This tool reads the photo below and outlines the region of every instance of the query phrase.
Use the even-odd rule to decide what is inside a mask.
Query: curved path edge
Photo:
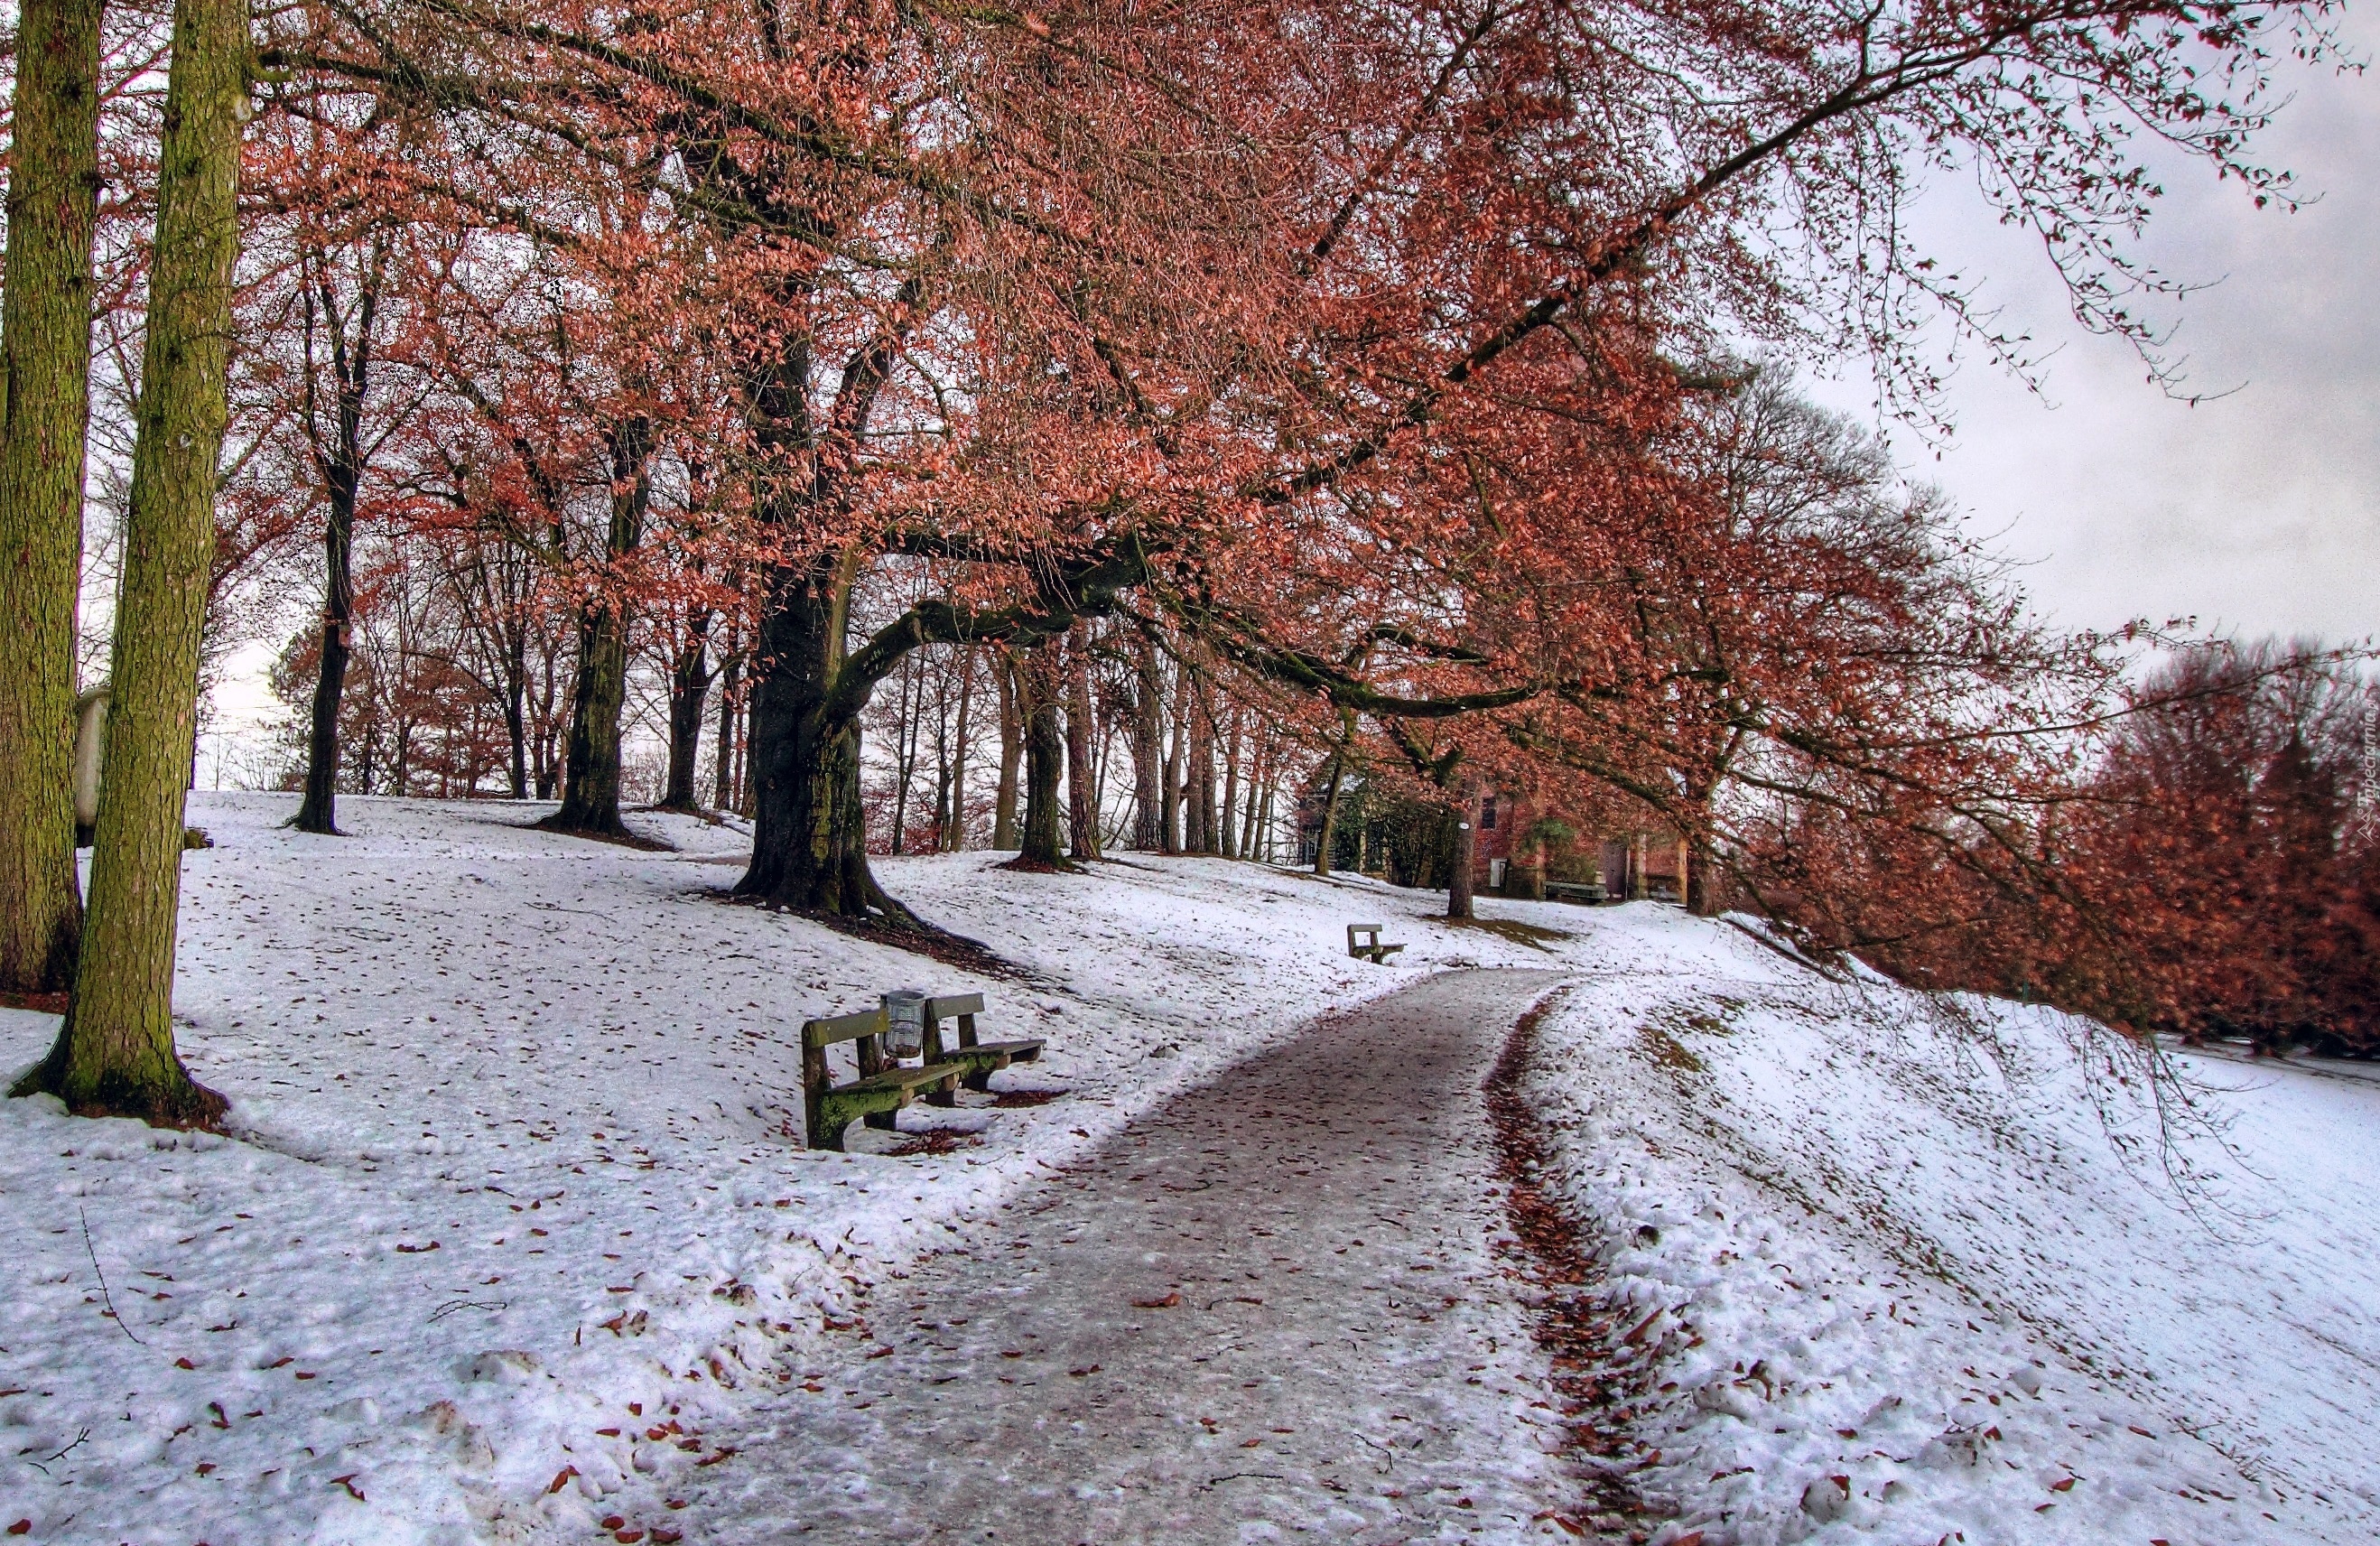
[[[1350,1542],[1645,1538],[1619,1472],[1624,1437],[1597,1413],[1620,1390],[1610,1326],[1593,1311],[1591,1246],[1530,1182],[1534,1138],[1521,1085],[1536,1018],[1566,973],[1484,969],[1442,973],[1307,1029],[1135,1121],[1094,1154],[1011,1200],[997,1219],[874,1291],[865,1351],[804,1374],[737,1442],[742,1452],[682,1514],[691,1541],[1171,1543],[1314,1539]]]

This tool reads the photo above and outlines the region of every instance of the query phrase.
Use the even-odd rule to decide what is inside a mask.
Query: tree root
[[[90,1117],[126,1117],[164,1128],[224,1132],[223,1120],[230,1106],[227,1097],[193,1080],[176,1058],[173,1074],[164,1080],[134,1080],[115,1072],[103,1075],[88,1090],[69,1090],[60,1048],[54,1047],[51,1054],[18,1079],[7,1091],[12,1098],[48,1093],[59,1097],[72,1115]]]

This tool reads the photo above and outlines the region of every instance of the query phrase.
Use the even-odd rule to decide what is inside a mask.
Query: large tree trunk
[[[608,836],[627,835],[621,815],[621,721],[628,661],[629,618],[626,602],[608,571],[603,588],[581,610],[577,681],[574,688],[561,809],[544,824],[552,830]],[[637,550],[650,496],[650,423],[639,417],[616,426],[611,438],[613,488],[605,556],[613,564]]]
[[[1706,821],[1697,823],[1684,853],[1687,866],[1686,894],[1682,899],[1691,913],[1698,917],[1718,917],[1721,909],[1721,896],[1717,871],[1717,856],[1708,835],[1708,826]]]
[[[250,49],[246,0],[177,0],[160,156],[156,232],[113,663],[106,761],[84,936],[70,1007],[53,1052],[18,1087],[57,1093],[77,1113],[127,1114],[172,1125],[212,1123],[225,1102],[190,1079],[174,1047],[172,993],[189,749],[195,733],[200,641],[213,556],[215,484],[225,426],[233,273],[237,249],[236,199]]]
[[[1024,736],[1019,676],[1014,653],[1003,647],[994,653],[994,669],[999,690],[1000,733],[1000,768],[995,798],[992,848],[1003,851],[1019,846],[1016,827],[1019,766]]]
[[[0,629],[0,990],[40,992],[63,991],[73,979],[81,910],[76,870],[72,773],[77,697],[75,642],[89,391],[101,8],[100,0],[26,0],[20,8],[4,301],[0,303],[0,590],[8,596],[8,626]]]
[[[908,915],[878,888],[868,867],[859,775],[858,703],[841,715],[829,713],[843,666],[849,594],[859,566],[856,554],[777,567],[771,575],[753,663],[750,761],[755,821],[754,858],[736,892],[779,907],[864,919],[872,906],[906,920]]]
[[[1025,723],[1026,800],[1021,846],[1016,865],[1034,868],[1064,868],[1059,846],[1060,822],[1059,794],[1064,748],[1060,720],[1061,680],[1057,644],[1049,641],[1035,648],[1017,673]]]
[[[688,621],[686,638],[681,642],[673,669],[670,691],[670,733],[665,789],[661,808],[689,813],[699,812],[695,789],[699,737],[711,676],[707,649],[710,613],[698,610]]]
[[[1092,752],[1093,711],[1089,682],[1089,624],[1078,618],[1072,626],[1066,641],[1066,683],[1065,739],[1070,854],[1077,861],[1095,860],[1100,857],[1098,828],[1097,783]]]
[[[1153,639],[1145,631],[1139,634],[1133,751],[1135,777],[1135,795],[1133,847],[1143,852],[1158,852],[1164,848],[1163,682]]]
[[[1479,802],[1477,794],[1465,786],[1455,810],[1455,828],[1449,883],[1448,918],[1465,920],[1474,917],[1474,873]]]

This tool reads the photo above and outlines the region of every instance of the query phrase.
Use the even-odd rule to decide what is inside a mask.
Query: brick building
[[[1538,814],[1524,797],[1492,792],[1482,798],[1475,849],[1474,885],[1481,890],[1516,897],[1536,894],[1541,881],[1548,895],[1577,900],[1626,899],[1683,900],[1681,880],[1688,866],[1686,844],[1674,830],[1656,826],[1634,831],[1558,836],[1544,831]]]

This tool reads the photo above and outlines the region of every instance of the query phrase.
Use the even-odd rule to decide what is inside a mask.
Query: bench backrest
[[[883,1034],[887,1024],[886,1011],[880,1008],[828,1018],[806,1021],[802,1029],[805,1050],[820,1050],[836,1043]]]
[[[953,1016],[977,1015],[984,1012],[984,1000],[980,993],[965,994],[932,998],[928,1000],[925,1012],[929,1018],[938,1020]]]
[[[1360,943],[1377,945],[1383,924],[1349,924],[1348,929],[1348,940],[1351,950],[1356,948]],[[1358,935],[1368,936],[1368,940],[1359,941]]]

